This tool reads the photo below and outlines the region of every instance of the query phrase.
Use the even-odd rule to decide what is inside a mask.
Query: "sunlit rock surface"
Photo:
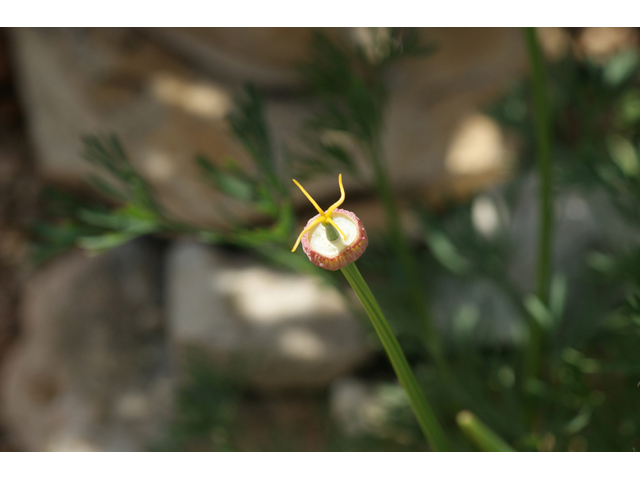
[[[172,340],[184,355],[192,348],[204,352],[216,363],[254,386],[270,388],[323,387],[340,375],[353,370],[368,358],[372,350],[366,336],[366,331],[348,311],[341,296],[330,287],[321,285],[317,279],[305,275],[286,272],[257,263],[245,254],[223,254],[218,250],[187,241],[174,244],[168,255],[167,266],[168,287],[167,292],[169,326]]]

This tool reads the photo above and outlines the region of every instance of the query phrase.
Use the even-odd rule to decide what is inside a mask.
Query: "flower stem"
[[[414,413],[427,440],[434,451],[452,451],[448,440],[430,405],[422,392],[401,348],[379,306],[374,296],[354,263],[351,263],[341,270],[357,295],[372,323],[387,353],[398,378],[408,397]]]
[[[536,295],[544,305],[548,305],[551,271],[553,213],[552,179],[551,136],[551,126],[549,114],[549,105],[543,59],[534,28],[528,27],[524,29],[524,34],[532,70],[533,84],[534,115],[537,153],[537,165],[540,185],[539,202],[539,224],[538,253],[536,275]],[[540,373],[543,344],[543,332],[541,326],[535,319],[530,318],[530,338],[525,356],[525,379],[535,378]]]
[[[457,415],[456,420],[460,428],[466,436],[478,446],[482,451],[489,452],[510,452],[515,451],[507,443],[481,421],[470,411],[464,410]]]

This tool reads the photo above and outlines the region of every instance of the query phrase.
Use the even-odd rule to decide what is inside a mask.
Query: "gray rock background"
[[[277,148],[296,148],[297,131],[301,128],[310,107],[294,95],[301,85],[296,69],[308,50],[315,29],[219,29],[16,29],[11,32],[24,103],[28,111],[27,121],[40,170],[47,180],[76,185],[82,184],[91,167],[79,157],[79,138],[84,133],[115,132],[121,137],[133,160],[155,188],[162,203],[175,217],[194,224],[215,225],[222,221],[213,205],[223,205],[248,222],[256,219],[206,186],[200,179],[192,157],[199,151],[218,161],[230,156],[246,167],[251,165],[244,151],[233,137],[225,121],[234,97],[247,80],[267,89],[267,114]],[[524,64],[520,32],[515,29],[440,29],[421,29],[422,40],[439,46],[435,54],[422,58],[404,60],[387,75],[390,93],[383,147],[389,160],[389,172],[396,187],[421,192],[447,183],[447,178],[471,177],[471,185],[487,183],[487,172],[494,178],[505,173],[511,158],[510,147],[493,121],[477,112],[479,107],[490,101],[522,73]],[[322,29],[325,34],[350,42],[364,42],[363,29]],[[308,184],[318,197],[333,196],[336,180],[332,177]]]
[[[62,450],[121,451],[142,449],[164,432],[171,414],[174,380],[174,368],[165,332],[161,298],[160,252],[155,242],[137,240],[98,257],[88,259],[80,252],[72,252],[57,259],[33,275],[27,284],[22,301],[22,335],[9,352],[2,368],[0,398],[1,415],[19,446],[37,451]]]
[[[318,279],[301,274],[280,271],[260,264],[245,254],[225,255],[222,251],[191,242],[178,242],[171,247],[167,259],[167,297],[169,302],[167,310],[171,341],[179,354],[194,349],[205,352],[216,364],[256,387],[271,389],[276,388],[286,389],[324,387],[340,375],[350,372],[369,358],[373,350],[367,339],[366,330],[349,312],[342,297],[331,286],[319,284]]]

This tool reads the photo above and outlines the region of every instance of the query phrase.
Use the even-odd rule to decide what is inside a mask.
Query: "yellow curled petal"
[[[339,174],[339,185],[340,187],[341,195],[340,199],[336,202],[327,210],[325,215],[330,218],[331,213],[339,206],[344,202],[345,198],[345,193],[342,181],[342,176],[343,175]]]
[[[318,205],[314,200],[298,182],[294,179],[292,179],[293,181],[299,188],[303,193],[309,200],[317,210],[323,218],[325,215],[324,211],[318,206]]]
[[[334,221],[329,217],[327,221],[329,223],[334,226],[343,237],[346,242],[347,238],[346,236]]]
[[[292,250],[292,254],[296,250],[303,236],[317,224],[321,222],[322,221],[322,217],[318,217],[318,218],[305,228],[299,236]]]

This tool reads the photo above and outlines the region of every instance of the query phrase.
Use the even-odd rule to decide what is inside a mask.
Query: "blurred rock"
[[[434,318],[443,333],[453,338],[458,346],[470,341],[485,346],[506,345],[522,341],[526,323],[525,313],[517,304],[522,300],[530,307],[535,290],[539,229],[538,180],[534,173],[529,173],[510,189],[499,188],[476,197],[471,204],[471,222],[476,234],[486,240],[496,240],[508,246],[510,254],[506,259],[506,289],[491,279],[472,275],[460,277],[449,274],[442,275],[434,286],[433,305]],[[554,197],[553,260],[551,291],[552,304],[559,310],[553,313],[562,316],[564,335],[585,329],[589,321],[606,313],[622,292],[609,282],[594,281],[594,271],[587,262],[590,252],[628,252],[640,245],[640,235],[627,224],[604,190],[593,188],[587,192],[574,188],[564,188]]]
[[[354,437],[368,435],[392,439],[401,444],[410,444],[422,438],[405,392],[399,384],[387,382],[370,382],[352,377],[344,377],[334,381],[331,385],[329,396],[330,414],[336,425],[346,436]]]
[[[192,349],[204,351],[216,363],[253,386],[266,388],[325,387],[336,377],[351,371],[368,358],[370,351],[364,328],[348,312],[341,296],[331,288],[321,286],[315,277],[285,272],[257,264],[245,254],[222,254],[218,250],[195,243],[184,241],[175,244],[168,253],[167,268],[168,286],[167,290],[169,322],[172,340],[183,354]]]
[[[455,346],[464,346],[470,344],[488,347],[503,346],[520,342],[524,333],[524,317],[518,307],[505,291],[491,281],[483,278],[468,279],[451,275],[442,275],[434,287],[432,307],[434,319],[444,337],[452,340]]]
[[[504,167],[507,163],[507,154],[499,125],[486,115],[473,114],[464,120],[459,129],[454,136],[445,161],[445,166],[452,174],[461,175],[471,175]]]
[[[537,36],[546,57],[550,60],[554,61],[559,60],[568,54],[571,44],[571,37],[567,29],[556,27],[538,27],[536,30]]]
[[[7,29],[0,29],[0,365],[19,332],[19,318],[18,309],[22,282],[26,276],[26,261],[29,253],[30,231],[37,208],[39,185],[33,160],[29,154],[16,88],[11,61]],[[18,447],[10,441],[0,418],[0,451],[14,451]]]
[[[241,84],[251,81],[267,89],[267,114],[277,150],[299,148],[297,132],[309,111],[308,101],[296,93],[300,82],[296,68],[306,54],[314,28],[218,29],[15,29],[12,33],[22,94],[38,161],[46,179],[79,184],[90,169],[79,157],[81,133],[115,132],[121,136],[135,164],[156,188],[161,201],[172,215],[187,222],[205,225],[218,225],[224,221],[220,213],[224,208],[247,222],[258,220],[254,214],[224,198],[204,184],[193,160],[195,153],[205,153],[217,162],[231,156],[250,169],[252,163],[234,137],[224,119]],[[524,64],[520,31],[513,29],[463,29],[421,29],[423,39],[439,47],[434,55],[405,60],[394,66],[387,78],[390,96],[383,140],[392,180],[401,192],[428,192],[436,181],[459,176],[459,172],[447,170],[445,161],[461,130],[468,131],[469,118],[520,74]],[[487,183],[486,168],[505,158],[481,137],[479,148],[456,149],[456,165],[463,164],[483,186]],[[320,200],[335,193],[334,174],[310,185]],[[327,35],[357,42],[364,29],[324,29]],[[479,152],[485,152],[490,158],[478,158]],[[307,205],[302,196],[295,201]]]
[[[605,191],[601,189],[592,189],[587,193],[574,189],[566,189],[554,198],[553,255],[555,271],[569,279],[576,276],[585,266],[585,254],[591,250],[603,247],[624,250],[640,243],[640,238],[635,230],[629,227],[614,206]],[[539,185],[536,177],[531,174],[522,180],[508,224],[508,230],[514,249],[509,268],[510,278],[514,285],[524,292],[534,290],[538,235],[538,193]]]
[[[210,207],[225,201],[212,188],[204,183],[193,157],[198,153],[210,154],[216,161],[230,155],[243,164],[249,164],[244,151],[234,142],[224,118],[228,111],[231,92],[225,85],[205,78],[152,42],[128,29],[15,29],[13,34],[21,91],[38,163],[45,179],[65,183],[82,183],[93,167],[81,159],[81,135],[114,132],[120,136],[133,162],[154,186],[162,203],[171,215],[197,224],[216,224],[221,222],[219,209]],[[243,212],[236,204],[226,205],[240,216]]]
[[[579,53],[593,61],[603,63],[615,53],[626,49],[637,48],[638,42],[640,36],[637,28],[627,27],[587,27],[581,31],[578,39],[579,45]]]
[[[244,452],[269,451],[281,451],[292,452],[305,451],[312,452],[327,451],[331,449],[330,438],[330,423],[327,417],[324,399],[306,395],[287,396],[277,395],[270,395],[253,399],[246,399],[239,404],[237,413],[238,425],[234,441],[234,446]]]
[[[369,433],[371,429],[370,422],[367,418],[366,411],[366,407],[370,403],[372,395],[372,386],[363,381],[352,377],[343,377],[333,382],[330,391],[330,413],[337,426],[339,425],[343,433],[350,436],[354,436]]]
[[[437,45],[436,53],[428,57],[403,60],[389,72],[391,95],[386,120],[385,151],[389,160],[390,174],[399,188],[419,189],[460,173],[450,165],[465,165],[467,170],[478,174],[508,158],[495,152],[502,147],[484,147],[495,142],[491,137],[486,141],[482,134],[472,137],[463,150],[457,144],[480,107],[489,103],[524,71],[525,64],[521,33],[518,29],[435,28],[421,30],[422,38]],[[444,162],[455,151],[455,163]],[[478,148],[469,147],[476,139],[480,139]],[[490,126],[489,136],[497,137]],[[473,166],[480,155],[480,164]]]
[[[160,307],[160,253],[156,243],[140,239],[95,258],[86,258],[81,252],[73,252],[47,265],[29,280],[23,299],[23,334],[9,354],[3,368],[0,402],[3,419],[17,444],[28,450],[45,451],[81,450],[102,451],[130,451],[145,450],[163,434],[171,412],[172,398],[172,369],[163,331],[163,323]]]
[[[554,197],[553,254],[554,267],[552,272],[551,297],[560,296],[563,306],[563,334],[580,335],[580,331],[588,331],[589,322],[598,321],[610,311],[611,306],[619,302],[623,290],[599,275],[599,281],[594,281],[595,271],[588,263],[589,254],[593,252],[630,252],[640,244],[640,234],[628,224],[614,205],[605,190],[601,188],[593,188],[586,192],[572,188],[567,188]],[[508,267],[509,280],[520,292],[531,293],[535,291],[538,227],[538,184],[536,176],[530,175],[522,182],[509,225],[509,234],[514,248]]]
[[[201,71],[220,78],[239,87],[248,80],[260,87],[278,91],[301,87],[301,82],[295,66],[306,59],[308,45],[314,33],[312,28],[279,28],[161,28],[145,29],[144,33],[154,39]]]
[[[434,318],[442,333],[452,338],[457,346],[470,342],[486,346],[507,345],[521,342],[526,331],[525,311],[517,304],[524,299],[531,309],[531,296],[535,295],[539,228],[538,181],[535,173],[531,172],[520,179],[518,184],[494,189],[476,196],[471,203],[471,223],[476,235],[486,241],[496,241],[509,249],[508,257],[504,258],[507,277],[503,286],[494,279],[476,275],[457,276],[449,273],[442,274],[433,287],[432,303]],[[596,251],[629,251],[640,244],[640,235],[627,224],[604,190],[593,188],[588,192],[566,187],[556,193],[554,200],[552,295],[554,305],[562,310],[553,313],[562,315],[564,335],[570,328],[579,329],[602,308],[602,315],[621,292],[606,288],[588,275],[595,272],[588,264],[589,253]],[[497,257],[485,259],[500,265],[501,259]],[[453,241],[465,242],[462,238]]]

